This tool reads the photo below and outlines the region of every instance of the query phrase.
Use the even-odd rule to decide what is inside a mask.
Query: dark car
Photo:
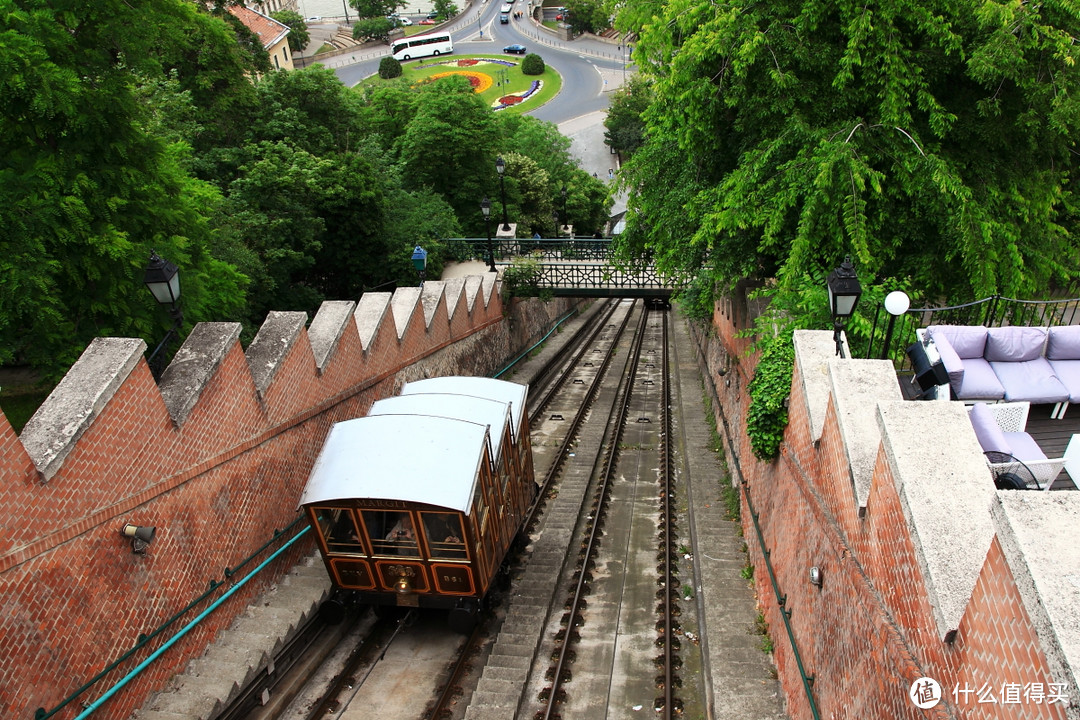
[[[503,47],[503,53],[518,54],[524,55],[526,52],[525,46],[518,44],[514,44]]]
[[[426,19],[438,19],[439,17],[439,13],[435,11],[431,11],[433,12],[429,12],[426,16]]]

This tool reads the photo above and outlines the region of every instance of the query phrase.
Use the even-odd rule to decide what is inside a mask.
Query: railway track
[[[368,718],[378,715],[456,720],[523,718],[595,717],[599,708],[608,708],[608,717],[631,717],[644,707],[668,719],[699,702],[681,697],[699,695],[694,688],[680,690],[679,667],[687,650],[683,628],[694,603],[681,610],[678,559],[693,552],[679,543],[677,481],[672,460],[666,312],[651,311],[634,302],[621,300],[594,313],[595,325],[582,329],[579,344],[567,343],[530,390],[536,475],[544,484],[527,522],[521,550],[508,569],[509,590],[498,594],[471,639],[455,635],[437,621],[369,621],[360,647],[355,633],[340,633],[338,640],[354,647],[311,648],[335,666],[312,670],[310,662],[295,662],[311,679],[290,705],[228,716],[287,720]],[[270,687],[250,689],[248,699],[283,694]],[[333,644],[325,630],[313,633]]]

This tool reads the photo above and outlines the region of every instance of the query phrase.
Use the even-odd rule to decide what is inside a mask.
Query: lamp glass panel
[[[165,281],[147,282],[147,286],[153,294],[158,303],[163,304],[175,304],[180,296],[180,285],[179,274],[177,271],[169,280]]]

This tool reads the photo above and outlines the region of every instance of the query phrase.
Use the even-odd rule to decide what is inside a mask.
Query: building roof
[[[268,16],[243,6],[232,5],[227,9],[235,16],[250,30],[260,38],[264,49],[268,49],[276,45],[290,33],[290,27]]]

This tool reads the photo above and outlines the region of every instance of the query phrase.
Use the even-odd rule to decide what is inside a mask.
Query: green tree
[[[482,233],[483,225],[479,205],[480,199],[497,189],[494,149],[498,139],[498,128],[491,108],[474,93],[468,81],[460,77],[450,77],[425,85],[418,94],[415,114],[396,144],[407,189],[430,188],[444,197],[458,215],[466,232]]]
[[[349,3],[357,12],[360,17],[365,18],[375,18],[393,15],[399,7],[403,7],[406,4],[397,0],[350,0]]]
[[[445,20],[455,16],[458,14],[458,7],[450,0],[433,0],[433,8],[439,19]]]
[[[162,78],[159,47],[183,43],[186,28],[174,26],[174,19],[191,19],[196,13],[183,2],[127,0],[57,7],[53,2],[26,0],[7,5],[0,19],[0,97],[0,227],[4,227],[0,265],[0,362],[28,362],[53,374],[63,372],[93,337],[104,334],[159,337],[167,320],[141,284],[142,274],[152,248],[180,266],[184,274],[184,310],[187,321],[214,319],[237,308],[243,300],[244,277],[207,252],[213,234],[206,215],[221,200],[214,188],[187,175],[189,149],[177,124],[172,134],[156,138],[149,130],[163,126],[154,113],[170,105],[188,105],[168,83],[140,95],[139,79]]]
[[[386,17],[379,16],[363,18],[354,24],[352,31],[353,38],[359,40],[388,42],[390,32],[395,28],[395,23]]]
[[[624,160],[629,158],[643,143],[645,138],[645,123],[643,115],[649,106],[651,95],[650,81],[635,73],[627,80],[626,84],[612,94],[607,115],[604,120],[606,144],[621,155]]]
[[[580,33],[584,32],[597,33],[611,26],[611,12],[607,3],[602,0],[566,0],[566,21],[575,33]]]
[[[288,42],[290,50],[295,53],[300,52],[305,48],[310,41],[310,36],[305,19],[300,14],[293,10],[281,10],[270,14],[272,18],[286,25],[290,28],[290,32],[288,36]]]
[[[968,300],[996,293],[1023,297],[1078,278],[1074,201],[1072,194],[1080,76],[1072,40],[1080,31],[1080,16],[1063,6],[934,0],[888,0],[871,5],[845,0],[782,0],[772,3],[716,2],[628,3],[619,13],[620,30],[641,31],[634,57],[653,87],[643,144],[620,173],[632,190],[624,250],[629,254],[652,253],[663,270],[678,275],[706,274],[722,289],[745,277],[777,277],[779,292],[794,291],[798,279],[835,266],[844,255],[853,255],[864,283],[891,277],[906,278],[928,298]]]

